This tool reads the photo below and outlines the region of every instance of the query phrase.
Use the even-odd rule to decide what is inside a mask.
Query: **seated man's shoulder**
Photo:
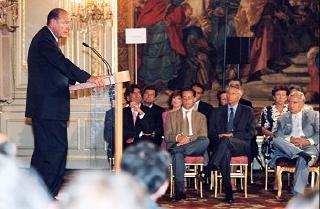
[[[196,115],[200,118],[206,118],[206,116],[202,113],[197,111],[193,111],[195,115]]]
[[[201,100],[199,104],[202,104],[205,108],[212,109],[213,109],[213,106],[210,104],[206,102],[202,101]]]
[[[162,107],[154,103],[152,107],[155,111],[163,112],[165,109]]]
[[[252,110],[252,108],[246,105],[244,105],[239,103],[238,106],[240,107],[245,111],[251,112]]]
[[[315,117],[319,117],[319,111],[311,110],[304,110],[305,114],[309,115],[307,116]]]
[[[169,111],[167,115],[167,117],[176,117],[180,110],[177,110],[173,111]]]
[[[292,112],[287,111],[289,112],[286,112],[279,116],[278,121],[281,121],[286,119],[290,117],[291,113]]]

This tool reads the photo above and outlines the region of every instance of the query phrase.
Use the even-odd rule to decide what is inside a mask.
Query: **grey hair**
[[[90,208],[99,209],[147,209],[147,193],[132,177],[123,173],[117,175],[100,171],[89,171],[85,172],[77,173],[75,177],[63,191],[63,195],[60,201],[62,208],[67,209],[86,209]]]
[[[296,90],[292,91],[289,95],[289,99],[292,97],[299,97],[304,103],[305,101],[305,96],[303,92]]]
[[[18,168],[16,162],[12,159],[4,155],[0,155],[0,205],[0,209],[39,209],[44,209],[48,208],[52,204],[51,199],[47,192],[46,188],[41,180],[33,170],[29,169],[24,169]]]
[[[241,87],[230,85],[231,86],[227,86],[225,90],[226,90],[227,93],[231,88],[233,88],[239,90],[240,97],[241,96],[243,96],[244,92],[242,88],[243,87]]]

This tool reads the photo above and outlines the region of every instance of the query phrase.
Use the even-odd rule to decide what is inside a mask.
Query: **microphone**
[[[87,43],[83,42],[82,45],[86,47],[91,49],[94,53],[95,54],[99,57],[106,66],[107,68],[107,73],[108,75],[112,75],[112,71],[110,65],[101,55],[96,49],[88,45]]]

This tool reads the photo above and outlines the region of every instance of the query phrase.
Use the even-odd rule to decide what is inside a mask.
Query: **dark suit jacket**
[[[248,100],[241,98],[239,102],[240,104],[248,106],[252,108],[253,106],[252,107],[252,102]]]
[[[205,102],[201,101],[200,100],[198,107],[198,112],[199,112],[205,115],[207,120],[207,125],[209,125],[210,116],[211,116],[213,109],[212,105],[209,104]]]
[[[47,119],[56,120],[68,120],[70,113],[70,104],[69,83],[76,81],[81,82],[85,82],[90,78],[90,74],[80,69],[64,56],[50,30],[45,26],[33,37],[28,54],[28,80],[27,93],[26,110],[25,115],[26,117]]]
[[[148,107],[150,111],[152,123],[150,125],[151,131],[153,131],[155,132],[155,136],[153,139],[154,141],[152,142],[160,146],[162,141],[163,131],[163,127],[162,114],[164,111],[165,110],[161,107],[155,104],[152,104],[154,105],[150,108]]]
[[[246,151],[249,157],[251,155],[250,146],[251,141],[255,134],[255,128],[256,126],[254,114],[252,108],[244,105],[239,104],[235,113],[233,133],[233,137],[244,141],[246,146]],[[229,107],[226,105],[220,107],[213,112],[211,116],[210,122],[209,133],[208,135],[210,140],[214,143],[219,143],[220,140],[218,135],[223,133],[227,133],[228,112],[227,108]]]
[[[142,110],[145,114],[143,118],[141,120],[137,115],[136,122],[134,125],[133,119],[132,112],[130,107],[127,107],[123,108],[123,139],[124,147],[125,147],[129,144],[126,144],[126,140],[130,138],[134,138],[134,143],[138,143],[141,139],[145,139],[149,140],[149,137],[144,137],[140,138],[139,135],[141,131],[147,134],[149,134],[153,131],[151,131],[151,127],[150,125],[152,120],[151,119],[150,111],[148,107],[141,105]]]

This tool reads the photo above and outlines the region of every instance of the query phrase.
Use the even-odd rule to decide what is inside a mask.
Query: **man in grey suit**
[[[209,143],[209,140],[207,136],[207,128],[206,117],[201,113],[197,112],[193,110],[193,106],[195,101],[195,92],[190,88],[182,90],[182,108],[174,112],[170,112],[167,117],[165,125],[164,133],[167,144],[167,149],[171,152],[172,158],[172,164],[173,170],[175,177],[175,200],[179,201],[179,200],[187,198],[184,189],[184,175],[185,171],[184,158],[187,156],[196,156],[203,155]]]
[[[308,168],[316,162],[319,154],[319,112],[311,110],[304,110],[305,95],[299,91],[294,91],[289,96],[289,108],[290,112],[284,113],[278,120],[277,130],[275,133],[275,137],[273,140],[273,144],[275,148],[275,155],[271,163],[272,164],[280,157],[286,157],[292,159],[297,159],[296,164],[296,171],[294,176],[293,189],[293,194],[301,194],[303,193],[308,181],[308,177],[309,173]]]

